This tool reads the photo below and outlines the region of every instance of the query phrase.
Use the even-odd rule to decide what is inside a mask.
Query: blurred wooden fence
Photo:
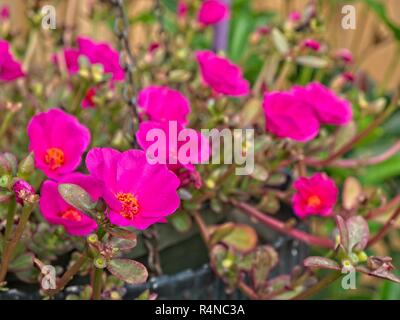
[[[356,3],[357,21],[357,30],[344,30],[341,26],[341,5],[336,5],[330,0],[324,0],[323,16],[327,19],[329,39],[332,46],[338,48],[345,47],[350,49],[355,53],[356,59],[361,62],[360,66],[378,81],[382,81],[385,75],[385,70],[395,68],[390,83],[391,88],[400,82],[400,64],[394,59],[398,52],[398,48],[392,36],[372,11],[368,10],[364,4]],[[96,5],[94,0],[54,0],[43,3],[56,4],[58,24],[73,24],[79,34],[88,34],[99,39],[108,39],[112,36],[108,28],[103,23],[98,23],[94,26],[92,21],[87,18],[91,6]],[[281,14],[286,15],[293,10],[301,10],[309,0],[250,0],[255,10],[278,10]],[[27,0],[0,0],[0,5],[7,4],[11,7],[11,28],[15,31],[23,34],[27,32],[28,26],[26,15],[26,6]],[[153,7],[154,0],[128,0],[129,6],[129,15],[132,17]],[[137,25],[131,31],[133,48],[140,45],[144,39],[148,39],[150,30],[142,25]],[[400,0],[385,0],[389,16],[400,25]],[[386,39],[377,43],[376,39]]]

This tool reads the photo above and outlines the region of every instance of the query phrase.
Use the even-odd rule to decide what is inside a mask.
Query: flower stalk
[[[10,261],[15,248],[22,235],[29,220],[29,218],[33,210],[34,206],[33,204],[25,204],[23,208],[22,214],[19,222],[15,230],[14,235],[6,243],[5,249],[4,249],[1,262],[0,271],[0,283],[3,283],[5,279]]]
[[[334,247],[334,243],[330,239],[318,237],[296,229],[291,227],[289,229],[284,223],[269,216],[261,212],[255,208],[245,203],[232,199],[229,201],[236,207],[242,210],[265,225],[276,231],[294,238],[310,245],[331,249]]]

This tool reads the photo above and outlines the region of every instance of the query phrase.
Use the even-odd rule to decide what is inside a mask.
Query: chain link
[[[121,66],[125,72],[126,81],[124,83],[122,96],[126,104],[129,106],[131,114],[131,126],[132,148],[139,148],[135,136],[139,123],[139,119],[137,109],[137,101],[136,97],[137,93],[137,89],[135,85],[135,80],[134,75],[136,70],[135,67],[135,61],[134,56],[129,45],[129,22],[124,7],[124,0],[109,0],[114,9],[116,16],[114,26],[114,32],[118,40],[120,53],[120,62]]]
[[[134,56],[129,45],[129,22],[124,7],[124,0],[109,0],[114,9],[116,16],[114,27],[114,32],[119,42],[120,58],[120,63],[125,72],[126,80],[124,84],[122,96],[125,102],[130,108],[132,115],[131,128],[132,144],[132,148],[139,148],[135,137],[135,133],[139,124],[139,119],[137,111],[137,102],[136,100],[137,90],[134,77],[136,69]],[[160,264],[160,258],[158,248],[158,237],[157,230],[152,226],[143,232],[144,243],[148,251],[148,266],[151,272],[156,275],[160,275],[162,272]],[[162,12],[158,10],[158,14],[162,14]]]

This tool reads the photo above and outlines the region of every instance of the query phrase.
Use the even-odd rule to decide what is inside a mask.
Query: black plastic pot
[[[170,224],[156,225],[159,236],[159,245],[161,265],[164,275],[151,278],[146,284],[135,286],[127,285],[124,299],[134,299],[146,289],[156,293],[159,299],[210,299],[214,300],[233,299],[244,299],[243,295],[238,291],[230,295],[226,295],[222,281],[215,276],[208,265],[208,255],[207,250],[196,228],[185,234],[179,234]],[[260,243],[272,244],[278,252],[280,259],[278,265],[273,271],[271,276],[290,273],[294,266],[299,265],[307,255],[308,247],[296,240],[281,235],[259,224],[252,221],[243,213],[237,210],[230,210],[227,216],[219,215],[207,210],[202,215],[208,224],[219,223],[226,219],[251,225],[258,231]],[[4,292],[0,292],[0,299],[41,299],[37,285],[28,285],[16,282],[11,277],[9,284],[11,288],[17,288]],[[142,236],[139,234],[138,245],[129,257],[147,264],[147,253]],[[64,299],[66,295],[79,293],[82,283],[87,283],[87,279],[77,279],[73,280],[72,285],[68,287],[61,293],[56,296],[57,299]],[[283,207],[276,217],[285,220],[293,216],[289,207]],[[298,221],[297,229],[305,229],[305,225]]]

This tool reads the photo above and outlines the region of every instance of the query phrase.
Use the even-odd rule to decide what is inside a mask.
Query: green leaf
[[[179,211],[174,214],[168,217],[168,220],[178,232],[184,233],[189,231],[191,229],[192,225],[192,221],[190,216],[187,212],[183,211]]]
[[[364,1],[375,13],[381,20],[389,29],[397,40],[400,41],[400,25],[397,25],[394,21],[390,19],[387,13],[385,5],[381,1],[375,0],[364,0]]]
[[[218,226],[212,227],[209,228],[210,234],[210,240],[209,240],[212,245],[216,244],[226,237],[226,236],[232,232],[235,226],[235,224],[231,222],[229,222]]]
[[[245,224],[236,224],[232,231],[225,236],[221,241],[230,247],[240,252],[246,253],[252,250],[256,247],[258,239],[256,231],[251,227]]]
[[[58,190],[63,199],[69,204],[81,212],[93,218],[96,215],[94,210],[96,206],[96,202],[94,202],[89,194],[81,187],[75,184],[65,183],[67,184],[61,184],[58,186]]]
[[[346,223],[342,217],[338,215],[336,215],[335,218],[340,237],[340,243],[342,246],[344,250],[348,251],[349,245],[349,236]]]
[[[148,277],[148,272],[144,265],[136,261],[127,259],[114,259],[108,262],[107,268],[109,272],[119,279],[133,285],[145,283]]]
[[[116,227],[114,227],[108,230],[108,231],[113,237],[131,240],[137,241],[137,235],[132,231],[128,229]]]
[[[344,185],[342,196],[342,204],[345,209],[350,210],[354,208],[358,203],[360,197],[362,193],[362,188],[357,178],[351,176],[346,178]]]
[[[121,251],[125,251],[129,250],[133,248],[137,245],[137,241],[136,239],[132,240],[130,239],[116,238],[112,238],[109,242],[109,246],[110,244],[112,248],[115,248]]]
[[[316,256],[312,256],[307,258],[304,260],[304,266],[308,268],[317,268],[335,270],[340,270],[340,267],[338,263],[333,260],[323,257]]]
[[[33,267],[33,263],[34,255],[31,253],[25,253],[18,256],[12,260],[9,266],[10,271],[16,272],[25,271]]]
[[[254,285],[257,288],[266,282],[269,274],[271,270],[277,265],[278,261],[278,255],[274,248],[270,246],[265,245],[265,246],[258,247],[255,253],[255,257],[254,259],[252,277]]]
[[[348,253],[355,249],[359,251],[363,250],[366,246],[368,242],[369,236],[369,229],[368,224],[364,218],[360,216],[351,216],[346,222],[348,232],[349,240],[348,249]]]
[[[289,45],[287,40],[283,33],[278,29],[276,28],[275,27],[272,31],[272,39],[278,51],[283,55],[285,55],[289,53]]]
[[[296,62],[301,65],[309,67],[318,69],[325,68],[328,64],[327,60],[324,59],[319,57],[313,56],[300,56],[296,58]]]

